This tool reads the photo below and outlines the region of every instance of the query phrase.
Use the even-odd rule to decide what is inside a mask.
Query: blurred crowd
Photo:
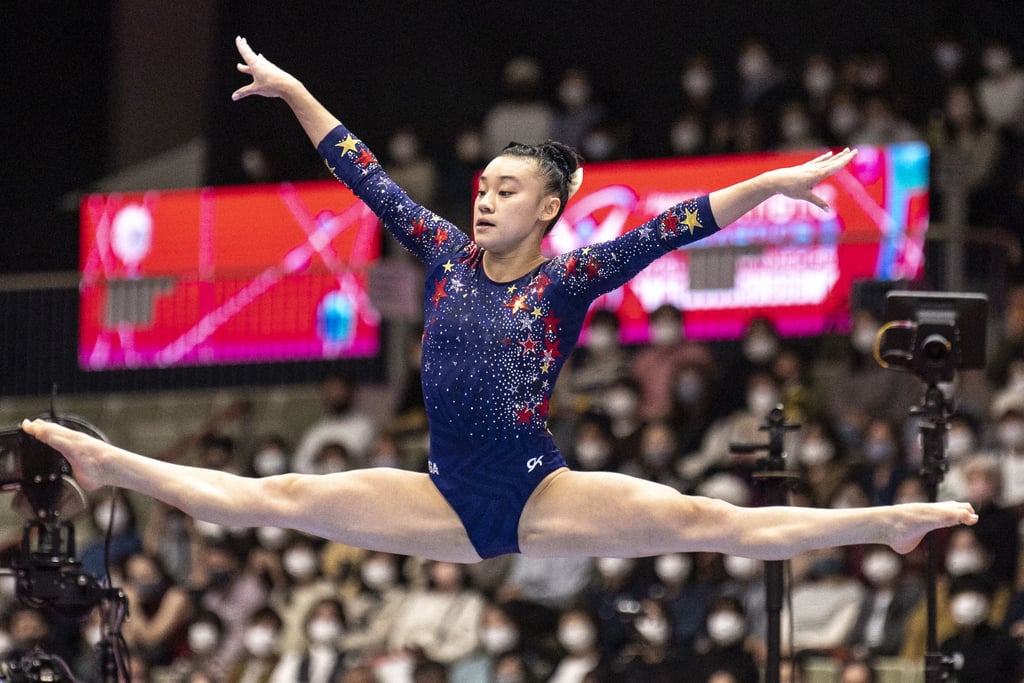
[[[132,608],[124,629],[135,681],[209,682],[566,683],[693,681],[755,683],[765,662],[765,595],[761,562],[711,553],[679,553],[635,560],[616,558],[542,559],[506,556],[467,566],[368,552],[279,528],[226,528],[201,522],[158,504],[108,490],[92,498],[81,556],[85,570],[124,588]],[[612,312],[594,311],[586,343],[568,361],[552,402],[549,427],[573,468],[622,472],[658,481],[681,491],[753,506],[766,497],[755,481],[763,453],[735,452],[732,443],[764,443],[766,415],[779,404],[800,429],[786,434],[786,464],[797,480],[788,495],[793,504],[821,507],[883,505],[926,500],[920,427],[921,378],[881,367],[871,355],[882,313],[868,305],[853,308],[850,333],[810,339],[782,339],[767,320],[753,320],[740,341],[708,344],[686,338],[685,313],[666,305],[650,315],[649,343],[625,347]],[[445,163],[424,156],[414,129],[395,130],[381,154],[385,167],[414,198],[457,220],[468,211],[472,173],[508,141],[556,138],[578,147],[589,161],[927,140],[935,152],[938,194],[955,185],[966,192],[971,223],[1024,231],[1024,72],[1010,46],[993,41],[976,51],[949,37],[933,44],[933,69],[913,84],[893,82],[890,57],[871,53],[838,61],[812,53],[799,64],[779,64],[763,41],[742,45],[728,74],[708,59],[693,57],[681,69],[676,106],[632,121],[606,107],[585,69],[569,68],[558,78],[555,102],[544,98],[542,65],[526,57],[510,61],[505,72],[507,99],[497,102],[479,126],[463,130]],[[942,386],[952,403],[939,498],[971,501],[981,522],[939,534],[938,633],[942,651],[957,660],[959,681],[1020,681],[1024,671],[1024,597],[1018,531],[1024,499],[1024,288],[1013,288],[993,318],[1005,321],[989,343],[989,365]],[[843,683],[873,680],[875,662],[896,659],[920,665],[925,654],[924,550],[899,555],[884,546],[857,546],[812,552],[791,561],[783,619],[788,681],[799,681],[803,657],[830,657]],[[415,361],[388,416],[366,413],[358,406],[359,387],[343,376],[324,378],[322,416],[294,443],[279,435],[237,433],[230,414],[220,415],[158,456],[255,477],[294,471],[315,474],[379,466],[425,469],[427,432]],[[37,646],[63,657],[84,681],[102,681],[96,647],[103,634],[98,612],[80,623],[20,605],[9,582],[1,584],[0,652],[10,659]]]

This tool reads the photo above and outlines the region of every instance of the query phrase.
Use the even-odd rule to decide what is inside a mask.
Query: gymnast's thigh
[[[390,468],[368,468],[326,475],[303,477],[297,481],[298,487],[288,492],[302,524],[296,527],[330,539],[363,548],[454,562],[475,562],[480,560],[469,539],[460,519],[426,474]]]
[[[720,501],[683,495],[671,487],[619,473],[605,472],[581,472],[562,469],[549,474],[527,502],[520,519],[519,532],[520,551],[525,555],[544,557],[559,556],[642,556],[696,549],[707,544],[728,517],[728,511]]]

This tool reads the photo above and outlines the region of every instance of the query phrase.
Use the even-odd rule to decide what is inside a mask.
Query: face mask
[[[636,620],[635,625],[638,633],[651,645],[658,646],[665,644],[668,640],[670,631],[668,622],[664,619],[653,617],[642,617]]]
[[[897,577],[901,568],[901,563],[898,557],[886,552],[874,552],[867,556],[862,563],[862,571],[864,575],[872,584],[879,585],[887,584]]]
[[[593,628],[588,624],[574,621],[565,624],[559,627],[557,637],[560,644],[569,652],[575,654],[586,650],[593,646],[595,639],[595,633]]]
[[[692,558],[686,555],[674,553],[658,556],[655,560],[654,570],[657,576],[661,581],[668,583],[678,583],[686,580],[692,570]]]
[[[747,397],[747,404],[751,413],[760,416],[766,416],[775,408],[778,403],[778,397],[775,391],[769,390],[754,390],[749,393]]]
[[[743,352],[746,358],[752,362],[758,364],[763,364],[773,358],[776,354],[778,350],[778,345],[775,339],[768,336],[760,335],[748,338],[743,344]]]
[[[606,327],[592,327],[588,338],[587,347],[595,351],[607,351],[613,348],[617,342],[616,333],[613,329]]]
[[[394,137],[389,143],[388,150],[392,160],[399,164],[404,164],[412,161],[418,156],[418,146],[416,140],[409,136],[403,135]]]
[[[671,345],[679,341],[682,335],[679,326],[672,322],[664,323],[658,322],[652,324],[650,330],[650,338],[653,345],[665,347]]]
[[[188,630],[188,634],[187,638],[189,647],[195,655],[205,655],[211,653],[217,645],[219,635],[216,628],[211,624],[205,622],[201,622],[192,625]]]
[[[605,411],[610,418],[617,419],[621,419],[630,417],[635,415],[637,404],[637,399],[633,392],[613,390],[606,394],[603,403]]]
[[[140,598],[143,603],[150,603],[159,599],[162,595],[165,589],[165,584],[161,581],[149,581],[143,582],[133,582],[139,594]]]
[[[854,330],[851,335],[851,343],[855,350],[862,354],[866,354],[873,353],[874,346],[878,330],[875,326],[859,325]]]
[[[694,373],[681,375],[677,381],[675,389],[676,398],[683,403],[690,404],[697,402],[703,394],[704,390],[704,383],[700,376]]]
[[[308,628],[308,634],[311,642],[315,644],[324,645],[333,645],[341,634],[341,629],[340,625],[336,620],[329,618],[317,618],[310,622]]]
[[[634,561],[627,558],[607,557],[601,557],[596,560],[596,566],[599,573],[606,578],[620,578],[626,576],[633,568],[635,564]]]
[[[382,590],[390,587],[394,585],[396,580],[396,572],[394,566],[389,562],[385,560],[372,560],[363,564],[361,570],[361,576],[366,585],[375,590]]]
[[[128,513],[127,509],[124,505],[107,501],[103,501],[98,504],[94,510],[94,520],[101,533],[106,533],[109,525],[112,534],[117,535],[122,533],[127,529],[128,523]],[[111,526],[111,516],[113,516],[113,521]]]
[[[318,462],[315,466],[315,469],[317,473],[322,475],[343,472],[347,470],[347,464],[345,460],[338,458],[329,458]]]
[[[745,557],[730,555],[726,555],[723,560],[726,572],[734,579],[740,581],[748,581],[756,577],[760,574],[761,564],[759,560]]]
[[[95,647],[102,641],[102,630],[99,624],[94,624],[86,627],[83,631],[83,638],[90,647]]]
[[[949,431],[947,438],[946,451],[949,458],[961,458],[970,454],[973,450],[975,446],[975,440],[972,434],[968,430],[960,429]]]
[[[706,69],[702,68],[692,68],[686,70],[681,77],[681,82],[682,88],[686,94],[695,99],[702,99],[710,93],[714,86],[714,77],[712,73]]]
[[[709,637],[719,646],[727,646],[735,644],[741,640],[746,628],[745,619],[735,612],[724,610],[720,610],[709,615],[707,621],[707,629]]]
[[[256,454],[253,459],[253,469],[256,475],[262,477],[280,474],[284,473],[287,468],[287,458],[283,452],[275,448],[265,449]]]
[[[224,538],[226,534],[226,530],[224,526],[196,519],[194,522],[194,530],[203,538],[209,540],[219,540]]]
[[[317,557],[315,553],[305,549],[288,550],[284,555],[283,560],[283,566],[286,572],[295,579],[300,580],[305,580],[310,578],[315,575],[317,567]]]
[[[954,596],[950,602],[950,613],[955,623],[960,626],[967,627],[973,627],[985,620],[989,609],[988,599],[983,594],[972,591],[965,591]]]
[[[747,80],[758,80],[767,76],[770,66],[769,60],[759,51],[749,51],[741,55],[738,65],[738,70],[741,76]]]
[[[838,105],[831,110],[828,116],[829,126],[832,131],[836,136],[841,137],[849,135],[858,125],[860,116],[858,111],[855,107],[846,105]]]
[[[585,441],[577,444],[575,448],[575,455],[581,466],[585,469],[597,469],[603,466],[607,463],[610,453],[610,448],[607,444],[597,441]]]
[[[963,48],[954,43],[945,42],[936,46],[933,52],[933,59],[942,71],[949,73],[955,72],[961,65],[963,61]]]
[[[1017,449],[1024,446],[1024,423],[1017,419],[1002,422],[997,429],[997,438],[999,442],[1004,448],[1013,449]]]
[[[810,131],[810,123],[805,115],[797,113],[790,113],[783,116],[780,125],[783,137],[788,140],[798,140],[804,137]]]
[[[277,640],[277,633],[273,628],[262,626],[252,626],[244,633],[243,642],[246,649],[252,656],[260,658],[267,657],[273,653]]]
[[[609,159],[614,151],[615,147],[615,142],[608,134],[602,133],[592,133],[583,140],[582,145],[585,157],[596,161]]]
[[[644,451],[640,454],[645,465],[652,469],[661,469],[671,460],[673,454],[671,450],[663,448],[653,448]]]
[[[826,441],[818,439],[805,442],[801,447],[798,454],[800,463],[809,466],[813,466],[825,463],[831,461],[834,455],[834,447]]]
[[[483,628],[480,635],[482,644],[485,651],[492,656],[502,654],[508,652],[518,644],[519,634],[515,628],[504,625],[492,626]]]
[[[255,532],[258,543],[265,549],[269,550],[278,551],[283,549],[289,536],[288,530],[278,527],[258,527]]]
[[[982,62],[987,72],[993,75],[999,76],[1007,72],[1012,65],[1012,59],[1009,53],[1001,48],[990,48],[983,53]]]
[[[834,82],[834,78],[830,68],[823,66],[813,66],[804,71],[803,82],[804,86],[810,94],[816,97],[822,97],[828,94],[832,89]]]
[[[891,459],[895,454],[895,448],[891,443],[883,441],[877,441],[866,444],[865,453],[869,461],[873,463],[877,463],[884,462]]]
[[[585,82],[579,79],[570,79],[563,82],[560,86],[558,92],[558,96],[563,105],[569,108],[576,108],[584,106],[589,100],[590,96],[590,88]]]
[[[977,573],[983,570],[983,561],[981,555],[974,551],[967,549],[957,549],[949,552],[946,559],[945,565],[947,573],[952,577],[956,577],[972,573]]]
[[[670,144],[673,152],[677,154],[692,154],[699,150],[703,143],[704,134],[700,127],[690,122],[683,122],[673,126],[670,135]]]

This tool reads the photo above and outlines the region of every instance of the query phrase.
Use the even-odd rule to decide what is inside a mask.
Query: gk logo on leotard
[[[543,465],[543,456],[540,456],[529,459],[526,464],[529,472],[533,472],[536,467]]]
[[[428,472],[433,475],[439,475],[439,469],[434,461],[428,460]]]

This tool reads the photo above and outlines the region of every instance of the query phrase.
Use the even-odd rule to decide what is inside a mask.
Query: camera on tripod
[[[913,372],[930,385],[953,381],[957,369],[979,369],[985,366],[987,296],[975,293],[954,293],[916,292],[897,290],[886,294],[885,322],[876,336],[875,358],[883,367]]]
[[[103,610],[111,616],[104,633],[116,636],[127,613],[127,598],[121,589],[102,586],[97,578],[84,570],[76,556],[75,529],[70,520],[86,508],[85,494],[75,481],[70,466],[60,453],[18,428],[0,431],[0,490],[17,492],[11,506],[26,518],[20,554],[12,563],[10,569],[15,578],[15,592],[19,601],[29,606],[78,620],[84,619],[96,606],[104,605],[113,608]],[[47,681],[75,681],[74,676],[62,659],[36,648],[19,657],[0,661],[0,683]],[[52,414],[46,419],[104,440],[104,436],[87,422],[76,417],[60,417]],[[102,664],[107,680],[116,681],[119,672],[124,671],[110,642],[100,643],[104,653],[111,656]]]

